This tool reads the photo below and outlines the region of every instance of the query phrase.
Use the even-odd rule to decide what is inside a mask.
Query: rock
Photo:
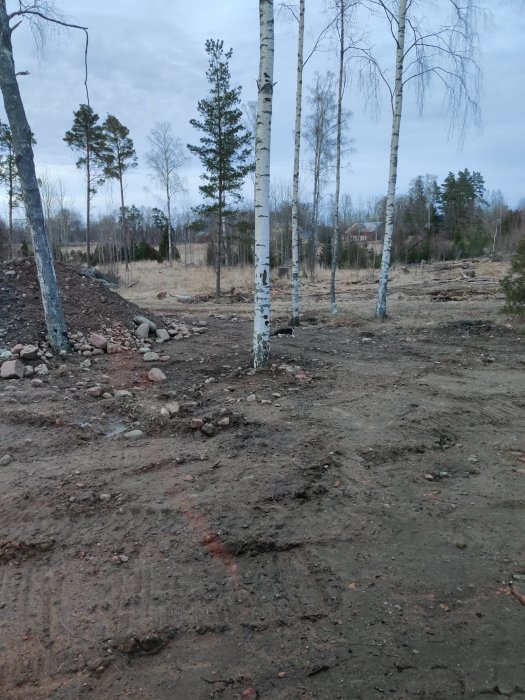
[[[102,501],[108,501],[111,499],[111,495],[108,493],[101,493],[99,496],[99,500]]]
[[[34,370],[32,366],[30,365],[26,365],[24,368],[24,377],[29,377],[34,375]]]
[[[148,323],[141,323],[136,330],[136,335],[140,338],[144,339],[148,338],[150,331],[150,327]]]
[[[216,434],[216,428],[213,423],[209,422],[209,423],[204,424],[201,429],[201,431],[205,434],[210,437]]]
[[[248,402],[255,402],[256,400],[256,394],[252,394],[248,396],[246,400]]]
[[[143,346],[139,348],[138,351],[140,354],[144,354],[148,352],[150,352],[150,348],[146,346]]]
[[[105,399],[112,399],[113,397],[113,396],[110,392],[106,391],[102,394],[102,398]]]
[[[13,353],[9,350],[5,349],[1,349],[0,352],[0,361],[2,361],[9,360],[13,358]]]
[[[20,343],[19,343],[11,347],[10,352],[13,354],[19,354],[24,347],[24,345]]]
[[[166,376],[161,370],[157,368],[152,368],[148,373],[148,379],[153,382],[159,382],[164,381],[166,380]]]
[[[0,459],[0,467],[3,467],[8,465],[11,463],[12,459],[11,455],[7,454],[6,454],[1,458]]]
[[[159,342],[165,342],[170,340],[170,336],[167,330],[163,328],[161,329],[157,329],[156,332],[157,338]]]
[[[117,398],[132,398],[132,394],[130,391],[126,390],[116,390],[114,393],[114,397]]]
[[[107,347],[107,342],[108,344],[107,338],[102,335],[95,333],[91,333],[88,338],[88,343],[93,347],[100,350],[104,351]]]
[[[149,351],[145,353],[144,352],[143,359],[145,362],[152,362],[157,361],[159,360],[159,356],[156,352]]]
[[[226,416],[226,417],[221,418],[218,422],[217,425],[221,427],[225,427],[229,425],[230,423],[230,418]]]
[[[159,359],[162,362],[167,362],[171,359],[169,355],[161,355]]]
[[[21,360],[33,360],[38,357],[39,349],[36,345],[25,345],[19,352]]]
[[[43,363],[38,365],[34,368],[34,371],[35,375],[40,376],[45,376],[49,374],[49,370],[46,364]]]
[[[217,381],[215,377],[207,377],[205,380],[205,384],[215,383]]]
[[[31,380],[31,386],[35,387],[36,388],[43,386],[43,382],[41,379],[35,378]]]
[[[91,367],[91,363],[92,364],[90,359],[86,359],[81,362],[79,366],[82,369],[88,369]]]
[[[155,323],[150,320],[146,317],[144,316],[138,315],[133,318],[133,322],[139,327],[144,324],[147,324],[152,332],[155,333],[157,329],[157,327]]]
[[[115,354],[119,352],[121,352],[122,348],[119,344],[111,342],[107,342],[106,352],[109,354]]]
[[[0,369],[0,375],[2,379],[11,379],[15,378],[19,379],[24,377],[24,365],[18,360],[6,360],[2,365]]]
[[[178,413],[180,409],[179,403],[177,402],[173,402],[166,404],[165,408],[168,412],[170,416],[170,417]]]
[[[131,440],[135,440],[144,437],[144,433],[140,430],[136,429],[124,433],[124,438]]]
[[[102,355],[104,354],[104,350],[96,348],[94,350],[93,348],[92,354],[96,356],[98,355]]]
[[[200,429],[204,426],[204,421],[200,419],[192,419],[190,422],[190,428],[194,430]]]
[[[87,395],[94,398],[98,398],[101,397],[104,392],[104,390],[99,386],[94,386],[87,389],[86,392]]]

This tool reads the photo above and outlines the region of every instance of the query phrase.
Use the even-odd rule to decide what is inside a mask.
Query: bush
[[[507,299],[507,305],[503,308],[506,312],[518,314],[525,314],[525,237],[518,244],[516,252],[511,261],[511,273],[503,278],[500,283]]]

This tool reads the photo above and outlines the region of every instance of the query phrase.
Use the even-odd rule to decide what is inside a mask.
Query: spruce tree
[[[224,217],[230,213],[229,205],[241,199],[241,190],[245,176],[253,169],[253,164],[249,162],[252,136],[243,124],[243,114],[240,108],[241,100],[241,86],[232,87],[229,64],[232,54],[232,49],[224,53],[223,40],[206,40],[205,50],[209,57],[209,66],[206,74],[210,87],[209,96],[198,103],[200,118],[189,120],[192,126],[203,133],[198,146],[188,144],[189,151],[198,157],[205,169],[200,178],[205,182],[198,188],[207,202],[196,209],[202,214],[215,215],[217,223],[215,264],[216,268],[216,297],[220,298],[220,280],[223,243]]]

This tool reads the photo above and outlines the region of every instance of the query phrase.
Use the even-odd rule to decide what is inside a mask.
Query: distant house
[[[356,222],[342,234],[342,240],[347,242],[366,243],[370,243],[380,241],[382,237],[382,232],[383,222],[366,222],[358,223]]]

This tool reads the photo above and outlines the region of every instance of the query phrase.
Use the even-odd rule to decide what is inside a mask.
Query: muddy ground
[[[160,386],[147,381],[145,364],[136,352],[100,356],[87,373],[72,359],[64,376],[53,370],[43,387],[33,387],[27,379],[0,384],[0,453],[12,455],[12,462],[0,468],[0,698],[7,700],[77,699],[192,700],[255,698],[270,700],[381,699],[525,698],[525,556],[523,545],[525,518],[525,364],[521,332],[499,313],[502,302],[492,281],[415,280],[392,291],[391,317],[383,324],[372,321],[374,284],[346,289],[346,307],[336,325],[328,321],[325,299],[311,299],[309,322],[292,336],[273,340],[273,369],[255,374],[249,371],[251,335],[248,306],[199,304],[161,309],[184,320],[207,320],[209,332],[169,346],[170,361],[161,366],[169,378]],[[132,392],[133,398],[91,399],[84,390],[97,380]],[[218,431],[211,438],[188,426],[194,417],[213,422]],[[174,419],[162,418],[160,408],[175,399],[181,407]],[[146,437],[134,441],[123,438],[123,429],[142,428]]]

